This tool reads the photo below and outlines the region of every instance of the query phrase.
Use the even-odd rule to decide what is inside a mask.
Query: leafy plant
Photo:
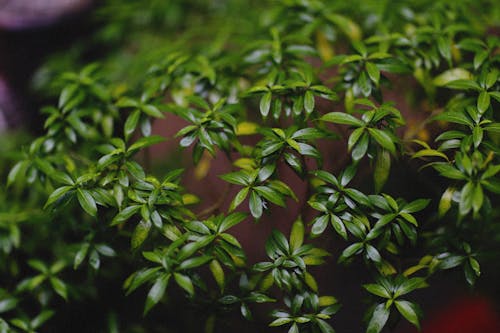
[[[473,287],[484,264],[495,260],[500,234],[497,203],[500,190],[499,138],[500,126],[495,112],[500,102],[499,61],[500,39],[486,30],[499,19],[499,8],[494,1],[362,1],[334,2],[286,0],[254,6],[252,1],[224,2],[211,6],[202,1],[106,1],[97,9],[95,17],[101,23],[90,39],[76,42],[75,51],[54,57],[41,69],[50,80],[38,82],[39,91],[55,102],[43,110],[43,134],[24,144],[6,137],[0,161],[7,187],[0,195],[0,332],[30,332],[62,329],[66,311],[83,302],[88,309],[100,302],[103,285],[121,283],[125,294],[142,300],[143,310],[131,307],[130,312],[145,314],[142,318],[121,311],[114,302],[103,316],[107,319],[92,330],[143,332],[166,331],[153,313],[172,307],[181,298],[200,311],[202,320],[190,324],[193,331],[220,332],[222,319],[235,309],[246,319],[266,322],[269,327],[284,327],[290,332],[334,332],[335,318],[343,315],[342,300],[328,294],[331,290],[320,277],[338,261],[338,275],[345,265],[354,265],[364,273],[357,282],[367,301],[365,322],[352,322],[352,329],[376,333],[395,328],[401,319],[419,327],[422,313],[414,295],[424,288],[432,288],[432,279],[449,269],[463,269],[467,283]],[[227,187],[216,195],[214,206],[205,207],[210,198],[196,196],[189,180],[192,169],[200,185],[208,176]],[[258,258],[240,238],[242,225],[262,230],[267,258]],[[97,63],[81,66],[85,52],[106,45],[110,50]],[[182,164],[174,147],[165,155],[155,152],[158,144],[172,141],[191,156]],[[267,228],[270,219],[282,213],[283,206],[297,215]],[[396,172],[402,169],[423,184],[408,191],[409,181]],[[178,124],[170,135],[158,130],[158,124]],[[216,165],[224,157],[228,163]]]

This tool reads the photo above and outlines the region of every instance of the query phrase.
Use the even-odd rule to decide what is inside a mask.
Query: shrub
[[[76,42],[70,51],[52,58],[35,76],[35,85],[46,99],[59,90],[57,104],[43,109],[43,134],[32,140],[19,137],[5,141],[0,170],[9,176],[0,203],[0,332],[71,331],[149,332],[162,331],[224,331],[222,321],[235,309],[250,321],[252,314],[272,327],[283,327],[290,332],[334,332],[336,318],[353,309],[340,309],[343,301],[323,292],[332,288],[318,276],[339,262],[338,275],[348,264],[362,266],[356,282],[367,300],[365,322],[351,322],[352,329],[376,333],[405,320],[418,327],[421,313],[414,296],[418,289],[429,288],[430,279],[450,269],[462,269],[467,283],[472,286],[481,273],[480,262],[495,261],[500,234],[498,220],[499,124],[494,114],[500,100],[499,63],[500,40],[490,28],[500,14],[493,1],[364,1],[334,2],[282,0],[274,3],[179,1],[107,2],[95,10],[98,26],[88,39]],[[265,237],[265,260],[240,243],[238,229],[246,223]],[[193,185],[214,173],[212,182],[228,185],[213,198],[194,195]],[[183,147],[191,155],[186,166],[173,147],[163,156],[153,147],[168,139]],[[179,313],[160,320],[158,314],[177,307],[196,313],[200,320],[179,324]],[[284,208],[298,213],[268,233],[266,214],[278,219]],[[99,62],[74,70],[101,46],[109,50],[98,55]],[[172,136],[161,131],[158,125],[182,127]],[[78,316],[101,320],[94,324]],[[194,310],[184,307],[183,297]]]

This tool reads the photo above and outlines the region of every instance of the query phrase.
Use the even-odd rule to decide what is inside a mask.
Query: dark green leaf
[[[88,243],[83,243],[82,245],[76,254],[74,260],[74,269],[77,269],[83,261],[87,255],[88,250],[90,246],[90,244]]]
[[[134,205],[126,207],[122,210],[115,216],[111,222],[111,226],[116,225],[124,222],[128,220],[129,219],[140,210],[142,206],[140,205]]]
[[[57,278],[53,277],[51,279],[50,277],[50,282],[55,292],[64,299],[67,300],[68,298],[67,291],[67,287],[65,283],[61,280]]]
[[[418,199],[404,206],[402,210],[400,211],[407,213],[412,213],[420,211],[427,207],[430,202],[430,199]]]
[[[147,238],[149,234],[149,232],[151,228],[151,223],[152,222],[148,221],[141,220],[134,230],[134,231],[131,238],[131,245],[132,249],[135,249],[139,247]]]
[[[479,112],[482,113],[483,113],[489,108],[490,104],[490,96],[487,91],[482,91],[479,95],[477,102],[477,107]]]
[[[391,164],[391,159],[390,155],[388,151],[384,149],[378,151],[376,158],[373,176],[374,177],[374,181],[375,193],[379,193],[382,189],[386,182],[389,177]]]
[[[365,65],[366,70],[371,80],[377,85],[378,85],[380,78],[380,71],[375,64],[374,64],[370,62],[366,62]]]
[[[73,187],[71,186],[64,186],[59,188],[58,188],[53,192],[52,192],[47,201],[44,207],[46,208],[47,207],[53,204],[57,201],[61,199],[66,193],[67,195],[69,191],[73,190]]]
[[[314,96],[312,92],[309,90],[305,92],[304,97],[304,108],[307,114],[310,114],[314,110],[315,102]]]
[[[377,284],[367,284],[362,286],[369,292],[375,295],[379,296],[383,298],[391,298],[391,296],[389,292],[381,285]]]
[[[368,128],[368,130],[370,134],[377,142],[379,144],[390,152],[395,153],[396,148],[393,140],[389,134],[387,134],[387,132],[383,130],[372,128]]]
[[[262,115],[262,116],[267,117],[267,116],[269,113],[271,105],[272,98],[272,94],[271,91],[268,91],[261,97],[260,102],[260,111]]]
[[[320,118],[320,120],[340,124],[350,125],[352,126],[361,127],[365,125],[365,123],[361,120],[360,120],[349,114],[340,112],[332,112],[324,115]]]
[[[419,311],[416,305],[416,304],[403,300],[396,300],[395,303],[396,307],[403,317],[404,317],[410,322],[418,328],[420,329],[420,326],[418,316]]]
[[[151,309],[154,306],[160,301],[164,294],[170,278],[171,274],[164,274],[157,279],[150,290],[147,296],[144,312],[144,314],[148,313]]]
[[[77,188],[77,198],[82,208],[90,215],[95,217],[97,213],[97,208],[96,203],[94,199],[90,193],[90,191],[83,189],[79,188],[78,190]]]
[[[252,189],[255,191],[261,196],[265,198],[266,200],[275,204],[282,207],[285,207],[285,202],[282,196],[282,194],[276,191],[269,187],[265,186],[257,186]]]
[[[201,256],[197,257],[193,257],[183,261],[179,266],[180,271],[181,270],[186,270],[195,268],[203,265],[212,260],[212,256]]]
[[[328,225],[329,219],[329,215],[321,215],[313,220],[313,222],[311,232],[312,236],[318,236],[322,234]]]
[[[239,212],[240,213],[234,213],[227,216],[220,225],[218,229],[218,232],[223,232],[229,229],[243,221],[247,216],[247,214]]]
[[[136,129],[139,122],[140,116],[141,114],[139,110],[135,110],[128,116],[124,126],[124,132],[126,140],[128,140],[135,130]]]
[[[257,219],[258,219],[262,216],[263,208],[263,203],[261,197],[254,191],[252,191],[250,195],[249,204],[250,211],[253,217]]]
[[[316,322],[321,332],[322,333],[335,333],[334,329],[325,321],[321,319],[316,319]]]
[[[349,246],[345,249],[344,250],[339,258],[339,262],[341,262],[345,260],[359,252],[363,247],[364,245],[360,241]]]
[[[376,306],[369,321],[367,331],[366,333],[380,333],[385,325],[389,317],[390,311],[386,308],[384,303],[381,303]]]

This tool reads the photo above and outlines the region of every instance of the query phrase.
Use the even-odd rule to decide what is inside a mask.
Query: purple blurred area
[[[15,121],[9,119],[9,122],[7,119],[7,115],[15,115],[16,108],[13,104],[13,95],[5,81],[0,74],[0,133],[4,131],[8,128],[8,123],[15,123]]]
[[[31,29],[52,24],[63,17],[83,10],[90,5],[92,0],[0,0],[0,29],[8,30]]]
[[[63,47],[65,41],[69,40],[80,30],[78,18],[90,8],[95,0],[0,0],[0,133],[5,131],[9,128],[23,127],[30,127],[29,120],[26,116],[26,107],[28,98],[27,89],[32,74],[45,56],[57,48]]]

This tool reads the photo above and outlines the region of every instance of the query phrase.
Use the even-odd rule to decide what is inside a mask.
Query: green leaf
[[[310,273],[306,271],[304,274],[304,281],[309,288],[313,291],[317,293],[318,291],[318,287],[317,283],[315,279]]]
[[[127,97],[122,97],[116,102],[116,106],[122,108],[135,108],[140,106],[139,102],[131,98]]]
[[[377,263],[380,263],[382,260],[381,256],[378,250],[373,246],[369,244],[366,244],[365,247],[367,256],[373,261]]]
[[[389,317],[390,311],[386,308],[384,303],[381,303],[376,306],[369,321],[367,331],[366,333],[380,333],[385,325]]]
[[[177,260],[181,261],[186,259],[195,253],[195,252],[204,247],[213,241],[214,237],[215,236],[209,235],[211,236],[206,236],[199,238],[195,241],[188,243],[182,247],[177,256]]]
[[[57,278],[53,277],[51,279],[50,277],[50,282],[55,292],[60,296],[67,301],[68,297],[67,292],[67,287],[65,283],[61,280]]]
[[[433,118],[434,120],[438,120],[450,122],[464,125],[472,127],[473,125],[472,121],[467,117],[464,113],[455,111],[448,111],[442,113],[438,115]]]
[[[288,253],[289,251],[289,245],[288,241],[282,233],[275,229],[275,230],[272,231],[271,238],[274,244],[276,244],[280,250],[284,253]]]
[[[250,211],[252,216],[257,219],[258,219],[262,216],[263,210],[263,203],[261,197],[254,191],[252,191],[250,195],[249,204]]]
[[[100,265],[100,258],[99,254],[96,250],[92,250],[89,257],[89,263],[92,268],[97,271],[99,269]]]
[[[115,216],[111,222],[111,226],[117,225],[122,223],[128,220],[140,210],[142,206],[140,205],[132,205],[127,207],[122,210]]]
[[[153,267],[155,268],[142,269],[136,272],[129,277],[125,282],[123,287],[127,290],[126,295],[128,295],[139,287],[143,284],[155,278],[157,274],[163,267]]]
[[[352,150],[351,155],[354,161],[356,162],[362,159],[365,155],[368,149],[369,143],[369,135],[365,132],[363,132],[361,138],[360,138],[355,146]]]
[[[64,87],[59,97],[58,106],[60,108],[62,108],[74,97],[78,90],[79,86],[76,84],[71,84]]]
[[[382,286],[378,284],[367,284],[362,286],[369,292],[375,295],[379,296],[383,298],[391,298],[391,296],[389,292]]]
[[[13,318],[15,319],[10,320],[10,323],[15,326],[27,332],[29,332],[30,328],[27,322],[24,321],[18,318]],[[10,333],[8,330],[7,333]],[[2,333],[4,333],[3,331]]]
[[[445,163],[434,163],[436,164],[432,164],[432,167],[438,171],[443,177],[459,180],[463,180],[467,179],[466,175],[464,174],[453,166],[449,164]]]
[[[8,175],[7,180],[7,187],[11,186],[16,180],[19,176],[23,176],[26,172],[27,167],[29,166],[29,162],[27,161],[19,161],[12,167]]]
[[[282,194],[276,191],[269,187],[265,186],[255,186],[257,187],[253,187],[253,190],[266,199],[266,200],[275,204],[282,207],[285,207],[285,202],[282,196]]]
[[[242,171],[236,171],[238,172],[234,172],[226,174],[220,176],[220,178],[227,182],[238,185],[250,185],[250,176],[246,173]]]
[[[468,71],[464,69],[460,68],[456,68],[445,71],[433,79],[433,83],[437,86],[446,86],[453,89],[466,89],[475,86],[479,87],[476,82],[474,86],[475,81],[469,80],[472,78],[472,74]],[[456,81],[461,80],[458,82]]]
[[[90,215],[95,217],[97,213],[97,208],[96,203],[94,199],[90,193],[90,191],[83,189],[79,188],[78,190],[77,188],[77,198],[82,208]]]
[[[482,91],[479,95],[477,102],[477,108],[478,110],[481,114],[485,112],[489,108],[490,104],[490,96],[488,92],[486,91]]]
[[[87,255],[90,245],[89,243],[83,243],[82,245],[76,254],[74,259],[74,263],[73,266],[75,270],[78,268],[83,261]]]
[[[293,319],[289,317],[281,317],[276,319],[268,325],[271,327],[276,327],[284,325],[289,323],[293,321]]]
[[[247,196],[249,191],[249,187],[245,187],[238,192],[232,201],[229,208],[229,211],[231,211],[235,209],[237,207],[244,201]]]
[[[483,128],[477,125],[473,127],[473,140],[475,148],[478,148],[481,143],[483,139],[483,135],[484,133]]]
[[[4,298],[0,300],[0,313],[3,313],[11,310],[15,308],[18,302],[18,299],[14,298]],[[0,329],[0,331],[1,333],[2,331]]]
[[[288,333],[300,333],[297,323],[293,323],[289,330],[288,329]]]
[[[416,200],[411,202],[404,206],[401,212],[410,213],[412,213],[420,211],[427,207],[430,202],[430,199],[418,199]]]
[[[451,44],[450,40],[440,36],[437,40],[437,44],[439,52],[443,57],[444,58],[449,61],[451,60]]]
[[[448,212],[451,207],[452,203],[453,194],[455,191],[454,189],[450,187],[443,193],[439,203],[438,210],[439,217],[441,218]]]
[[[490,90],[489,95],[492,97],[499,102],[500,102],[500,92],[498,91],[491,91]]]
[[[314,110],[315,102],[314,96],[312,92],[309,90],[307,90],[304,95],[304,108],[307,114],[310,114]]]
[[[177,284],[182,288],[190,295],[194,295],[194,287],[192,282],[190,278],[186,275],[178,273],[174,273],[174,278]]]
[[[165,138],[161,136],[157,135],[152,135],[154,136],[143,137],[139,139],[127,149],[127,152],[134,152],[137,150],[142,149],[155,144],[165,141]]]
[[[464,216],[465,215],[472,209],[473,203],[475,196],[475,188],[474,183],[469,181],[463,187],[461,191],[459,206],[459,209],[460,215]]]
[[[486,50],[481,50],[475,54],[473,61],[474,69],[478,69],[488,57],[489,56],[489,52]]]
[[[215,280],[221,291],[225,290],[224,289],[225,283],[225,276],[224,271],[218,261],[214,259],[210,263],[209,267],[212,274]]]
[[[324,13],[325,17],[334,24],[352,41],[356,41],[361,40],[362,36],[362,30],[358,24],[354,22],[351,18],[342,15],[331,13]]]
[[[35,317],[31,322],[31,327],[32,329],[36,329],[38,328],[44,323],[52,317],[55,313],[54,311],[50,310],[43,310],[40,314]]]
[[[395,300],[395,305],[399,312],[410,322],[418,328],[420,329],[420,326],[418,316],[419,311],[416,305],[416,304],[403,300]]]
[[[313,223],[311,231],[312,236],[318,236],[322,234],[328,225],[329,219],[329,215],[322,215],[313,220]]]
[[[304,169],[302,165],[302,162],[300,158],[294,154],[288,152],[284,152],[283,156],[286,162],[296,173],[298,175],[302,178],[304,177]]]
[[[213,258],[211,256],[203,255],[204,256],[193,257],[185,260],[178,266],[180,270],[187,270],[195,268],[201,266],[205,264]]]
[[[124,132],[125,138],[127,141],[134,132],[139,122],[140,116],[141,114],[139,110],[135,110],[128,116],[126,121],[124,125]]]
[[[391,164],[391,159],[390,155],[388,151],[384,149],[378,151],[376,158],[373,176],[374,177],[374,181],[375,193],[379,193],[382,189],[386,182],[389,177]]]
[[[469,263],[475,274],[479,277],[481,273],[480,269],[480,265],[478,261],[474,258],[473,257],[469,257]]]
[[[155,106],[150,104],[146,105],[143,105],[141,108],[143,112],[149,116],[156,118],[164,118],[164,116],[162,112]]]
[[[365,245],[361,242],[357,242],[349,246],[345,249],[344,250],[339,258],[339,262],[345,261],[348,258],[354,255],[360,251],[364,246]]]
[[[44,207],[45,208],[46,208],[53,204],[60,199],[66,194],[70,191],[74,189],[73,188],[72,186],[65,186],[57,188],[54,192],[52,192],[47,201]]]
[[[137,249],[147,238],[152,225],[150,221],[147,221],[141,220],[134,230],[134,231],[131,238],[131,245],[132,249]]]
[[[340,124],[350,125],[352,126],[361,127],[365,125],[365,123],[361,120],[360,120],[349,114],[341,112],[332,112],[324,115],[320,118],[320,120]]]
[[[147,296],[144,312],[144,315],[148,313],[151,309],[154,306],[161,300],[164,294],[170,278],[171,274],[164,274],[157,279],[150,290]]]
[[[266,118],[269,113],[272,99],[272,95],[271,91],[268,91],[261,97],[260,102],[260,111],[262,116]]]
[[[385,131],[383,130],[372,128],[368,128],[368,130],[371,136],[376,140],[378,144],[392,153],[395,153],[396,147],[394,142],[390,135]]]
[[[339,217],[335,215],[331,215],[330,218],[331,223],[334,228],[339,235],[344,239],[347,240],[347,232],[345,227],[342,221]]]
[[[370,62],[366,62],[365,64],[365,68],[371,80],[377,85],[379,84],[380,76],[380,71],[376,66],[376,65]]]
[[[243,221],[247,216],[247,214],[239,212],[238,213],[234,213],[229,215],[223,220],[218,229],[218,232],[223,232],[229,229]]]
[[[292,228],[290,235],[290,248],[292,252],[293,254],[293,252],[301,247],[303,243],[305,230],[304,225],[304,224],[301,219],[302,218],[299,218],[293,223]]]
[[[348,139],[348,151],[351,151],[355,144],[359,141],[360,137],[364,134],[364,128],[356,128],[351,134]]]
[[[412,158],[431,157],[440,157],[446,160],[448,160],[448,157],[443,153],[437,150],[433,149],[422,149],[412,155]]]
[[[109,246],[105,244],[97,244],[96,243],[95,248],[98,252],[104,256],[110,257],[114,257],[116,256],[116,252]]]
[[[406,280],[397,287],[394,293],[394,297],[396,298],[411,292],[417,289],[427,287],[427,284],[424,278],[411,278]]]
[[[481,208],[483,204],[484,199],[484,195],[481,184],[475,184],[473,191],[472,198],[472,205],[473,211],[477,213]]]
[[[335,330],[325,321],[321,319],[316,319],[316,322],[321,332],[322,333],[335,333]]]
[[[372,85],[368,78],[366,74],[366,72],[362,71],[359,76],[357,82],[357,83],[360,88],[362,93],[365,97],[369,97],[371,95],[372,89]]]

